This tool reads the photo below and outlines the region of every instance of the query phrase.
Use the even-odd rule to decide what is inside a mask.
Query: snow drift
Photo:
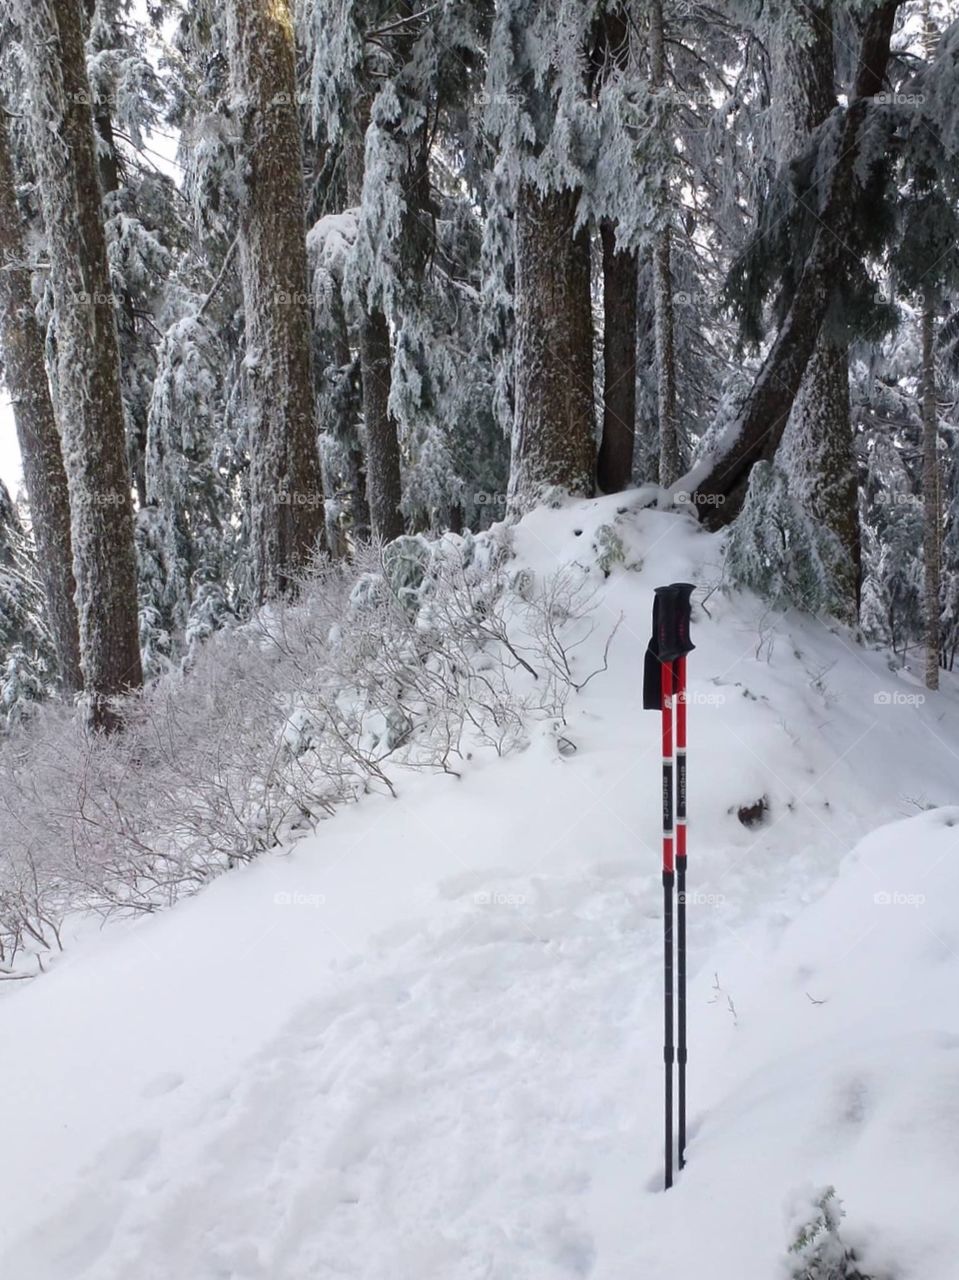
[[[959,712],[952,687],[934,698],[843,633],[809,618],[772,616],[753,600],[721,593],[722,545],[684,516],[634,509],[636,499],[587,501],[533,513],[514,532],[515,569],[536,578],[564,565],[595,583],[596,629],[574,660],[592,672],[617,621],[606,670],[567,703],[562,725],[540,721],[526,750],[505,760],[478,748],[457,776],[404,775],[396,799],[372,795],[321,824],[314,835],[230,872],[166,912],[83,936],[49,975],[4,990],[0,1266],[35,1280],[315,1280],[323,1276],[378,1280],[613,1280],[662,1272],[724,1280],[789,1276],[789,1247],[807,1204],[831,1184],[845,1207],[841,1236],[872,1280],[954,1280],[959,1234],[949,1203],[956,1193],[955,1087],[959,1072],[957,865]],[[688,1167],[669,1196],[660,1192],[661,1056],[657,718],[641,712],[642,665],[653,586],[681,578],[698,583],[689,674],[691,1136]],[[761,821],[746,827],[737,812],[763,800]]]

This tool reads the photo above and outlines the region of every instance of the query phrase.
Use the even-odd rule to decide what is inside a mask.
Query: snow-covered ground
[[[608,498],[530,515],[516,532],[517,562],[543,574],[566,562],[594,565],[595,530],[614,521],[629,553],[599,588],[595,634],[578,661],[589,671],[621,614],[608,668],[571,702],[563,752],[545,726],[527,751],[502,761],[478,752],[460,777],[407,775],[395,800],[371,796],[286,851],[230,873],[163,915],[108,927],[78,943],[46,977],[5,987],[0,1005],[0,1274],[39,1280],[624,1280],[668,1273],[682,1280],[778,1280],[795,1224],[796,1205],[831,1183],[846,1206],[843,1234],[873,1280],[956,1280],[959,1236],[959,857],[959,704],[952,686],[931,697],[876,655],[812,620],[766,616],[757,601],[708,592],[720,579],[720,543],[683,516],[627,509]],[[661,1191],[662,1064],[658,718],[641,710],[642,663],[654,585],[684,578],[698,583],[689,674],[691,1138],[686,1169],[669,1195]],[[768,819],[750,830],[736,811],[766,795]]]

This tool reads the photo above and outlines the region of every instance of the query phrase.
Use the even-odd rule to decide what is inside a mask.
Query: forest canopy
[[[118,699],[193,656],[199,643],[275,599],[290,598],[317,563],[412,535],[481,530],[541,503],[646,486],[647,499],[729,532],[728,578],[771,602],[828,616],[899,655],[924,645],[928,685],[959,645],[959,543],[955,376],[959,353],[959,21],[948,2],[741,0],[725,5],[640,0],[5,0],[0,51],[0,348],[23,464],[23,493],[0,493],[0,665],[4,719],[12,727],[47,697],[81,698],[94,727],[118,726]]]

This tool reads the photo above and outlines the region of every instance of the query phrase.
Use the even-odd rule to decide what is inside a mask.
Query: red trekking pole
[[[673,907],[674,885],[673,788],[673,732],[672,663],[661,662],[662,759],[662,869],[664,936],[664,1022],[665,1106],[665,1189],[671,1188],[673,1177],[673,1073],[674,1055],[673,1032],[674,978]]]
[[[686,1118],[686,1069],[687,1057],[686,1016],[686,877],[687,859],[686,836],[686,658],[684,654],[674,661],[674,690],[676,725],[675,745],[676,767],[676,876],[677,898],[677,1009],[678,1035],[677,1058],[678,1068],[678,1166],[681,1171],[685,1164]]]
[[[662,866],[664,917],[664,1049],[665,1189],[671,1188],[673,1179],[673,1090],[674,1062],[679,1061],[678,1167],[685,1165],[687,1037],[686,1033],[686,654],[694,648],[689,637],[692,584],[676,583],[655,590],[653,613],[653,634],[646,652],[644,682],[644,708],[662,711]],[[678,947],[674,947],[674,886],[678,874]],[[674,951],[678,960],[678,999],[674,993]],[[674,1004],[678,1014],[679,1046],[674,1045]],[[674,754],[676,791],[674,798]],[[674,804],[676,816],[674,846]],[[676,728],[674,752],[674,712]]]

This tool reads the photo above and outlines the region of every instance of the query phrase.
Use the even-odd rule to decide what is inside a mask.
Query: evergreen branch
[[[219,272],[211,288],[196,314],[195,318],[198,320],[202,318],[225,278],[238,244],[238,236],[235,236],[227,250]]]

